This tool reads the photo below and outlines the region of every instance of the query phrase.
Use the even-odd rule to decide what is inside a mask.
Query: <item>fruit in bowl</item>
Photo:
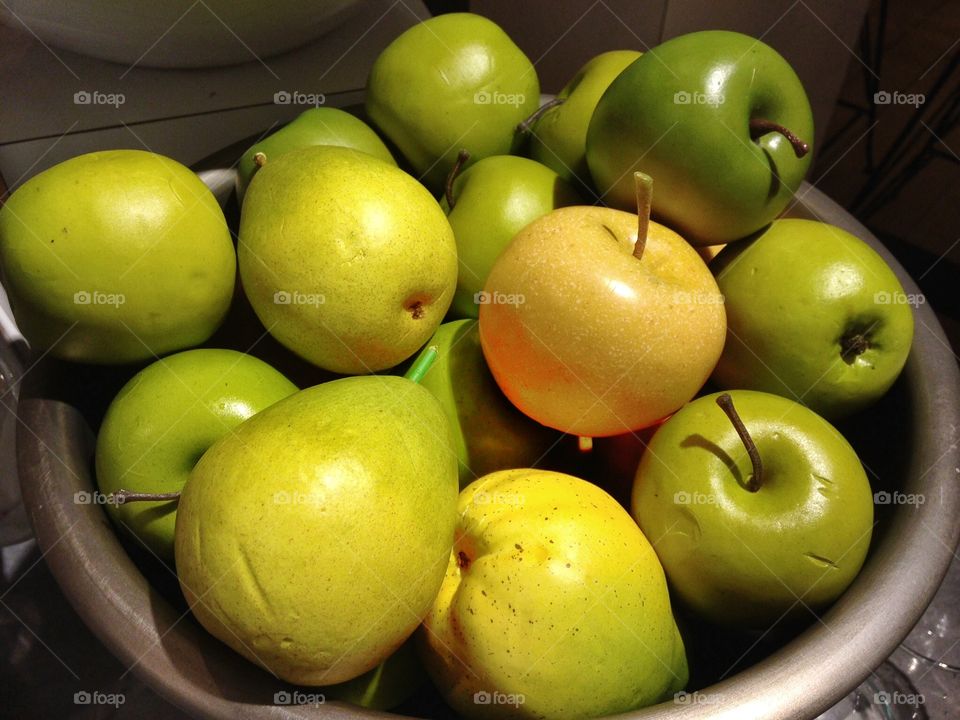
[[[396,164],[392,154],[377,134],[359,118],[338,108],[328,107],[317,107],[306,110],[288,124],[252,145],[241,157],[237,165],[237,196],[241,204],[252,177],[263,165],[287,152],[317,145],[347,147],[365,152],[390,164]]]
[[[810,167],[813,132],[812,112],[802,84],[786,60],[760,40],[735,32],[711,30],[677,36],[650,50],[616,77],[601,97],[591,119],[586,142],[586,155],[592,178],[609,205],[627,210],[633,203],[632,171],[641,171],[653,177],[659,187],[652,206],[655,215],[694,244],[708,246],[740,239],[762,228],[784,210]]]
[[[867,477],[854,450],[835,428],[810,410],[786,398],[753,391],[740,390],[700,397],[680,410],[657,430],[639,464],[633,490],[632,511],[642,530],[653,539],[676,597],[698,614],[720,625],[765,629],[784,619],[805,619],[837,598],[854,579],[865,559],[873,528],[873,497]]]
[[[670,173],[688,158],[662,158],[654,178],[631,174],[630,209],[560,205],[558,175],[527,158],[503,157],[521,150],[515,125],[531,109],[463,103],[464,91],[493,94],[521,81],[534,88],[532,66],[486,22],[463,16],[446,22],[447,52],[421,33],[387,50],[370,92],[372,130],[390,136],[398,165],[364,151],[281,135],[249,185],[240,216],[239,260],[243,293],[285,360],[302,360],[348,376],[296,391],[271,372],[254,375],[250,407],[232,415],[222,434],[175,418],[180,401],[188,419],[209,418],[204,403],[233,402],[220,385],[234,380],[221,346],[163,358],[120,395],[100,429],[103,447],[120,449],[140,431],[171,426],[146,453],[180,458],[159,482],[132,482],[135,472],[103,483],[107,498],[131,500],[109,511],[152,513],[157,490],[166,491],[166,525],[175,517],[174,552],[178,582],[171,599],[192,610],[192,618],[169,632],[208,653],[169,670],[243,712],[277,712],[268,701],[218,687],[219,670],[258,692],[283,680],[369,707],[390,708],[407,696],[396,688],[423,676],[409,653],[415,645],[432,681],[404,712],[435,715],[440,698],[464,716],[594,717],[640,709],[715,680],[676,607],[733,633],[782,613],[789,594],[763,573],[765,564],[819,616],[857,580],[873,526],[869,487],[852,446],[812,411],[781,397],[750,391],[747,377],[727,389],[739,419],[721,409],[705,383],[730,346],[722,286],[729,279],[729,308],[739,313],[759,279],[735,278],[734,268],[787,222],[776,220],[764,234],[741,242],[740,232],[768,218],[780,196],[761,203],[748,183],[742,203],[713,216],[717,185],[692,181],[681,188],[694,202],[689,219],[666,212],[677,200]],[[186,387],[158,385],[156,404],[169,404],[147,424],[134,407],[124,423],[118,414],[145,378],[185,357],[207,358]],[[447,318],[469,234],[469,247],[491,265],[477,321]],[[436,197],[450,167],[417,181],[426,160],[451,167],[462,144],[422,149],[418,143],[471,127],[479,126],[474,163],[452,182],[450,220]],[[486,59],[493,65],[460,68],[458,87],[445,89],[422,57]],[[748,154],[771,152],[782,163],[795,151],[786,133],[742,137]],[[665,43],[596,85],[610,83],[593,116],[625,89],[638,63],[672,50]],[[692,77],[726,58],[730,47],[694,36]],[[510,179],[535,190],[537,208],[514,222]],[[563,474],[535,467],[566,434],[579,436],[578,451],[553,457]],[[622,494],[624,476],[634,477],[632,515],[579,474]],[[759,46],[746,62],[760,71],[782,72],[782,61]],[[644,141],[628,123],[601,142],[635,148]],[[719,502],[691,508],[671,501],[679,492],[713,494]],[[694,245],[733,241],[708,268]],[[749,311],[788,320],[791,304],[768,302]],[[101,539],[110,527],[87,506],[85,530]],[[38,279],[13,263],[3,268],[27,291]],[[640,105],[635,122],[661,122],[667,110]],[[145,662],[164,662],[184,645],[153,643],[162,648]],[[715,161],[725,150],[706,140],[695,155]],[[149,545],[151,527],[132,521],[129,531]],[[430,124],[403,103],[409,101],[437,114]],[[119,388],[139,367],[111,370]],[[212,344],[231,347],[242,340],[223,331]],[[784,244],[772,251],[802,274]],[[733,698],[723,709],[742,716],[745,700]],[[501,58],[523,78],[497,74]],[[860,414],[848,421],[868,428],[874,419]],[[776,276],[758,259],[754,275]],[[151,595],[157,619],[168,604]],[[583,150],[591,160],[592,119]],[[784,165],[801,177],[804,163]],[[92,542],[86,532],[68,543]]]
[[[709,376],[722,350],[725,331],[724,303],[712,275],[696,251],[671,229],[648,220],[649,204],[641,201],[641,215],[606,208],[579,206],[558,209],[526,226],[498,258],[484,288],[491,301],[480,308],[480,336],[487,361],[502,390],[519,408],[543,424],[570,433],[588,436],[615,435],[647,427],[675,411],[694,396]],[[649,198],[649,187],[640,193]]]
[[[293,352],[324,369],[343,374],[371,373],[393,367],[413,354],[437,329],[452,300],[457,276],[457,257],[453,233],[442,210],[424,187],[397,167],[352,148],[313,146],[281,155],[257,172],[244,199],[238,245],[240,277],[246,296],[268,331]]]
[[[117,493],[176,494],[181,491],[196,462],[216,440],[231,432],[244,420],[297,391],[296,386],[266,363],[250,355],[223,349],[194,349],[160,359],[133,377],[120,391],[110,404],[98,434],[96,456],[96,476],[99,489],[105,496]],[[135,536],[164,562],[173,565],[176,502],[174,498],[158,501],[109,503],[106,507],[113,520],[124,530]]]
[[[746,388],[776,393],[803,403],[828,418],[841,418],[868,407],[887,392],[901,372],[913,341],[913,315],[908,295],[885,261],[862,241],[838,227],[814,220],[778,219],[754,239],[727,247],[710,264],[727,302],[729,334],[712,379],[723,388]]]
[[[606,716],[642,707],[671,697],[687,684],[688,672],[683,643],[674,620],[661,564],[645,536],[613,498],[585,480],[549,471],[522,469],[495,472],[471,484],[460,494],[456,536],[443,583],[420,635],[426,667],[448,702],[465,717],[534,717],[573,718]]]
[[[236,260],[224,215],[209,189],[189,169],[171,159],[144,151],[112,150],[76,156],[33,177],[14,192],[0,210],[0,262],[15,318],[32,346],[66,360],[96,363],[122,363],[139,361],[202,343],[217,329],[226,314],[233,295]]]
[[[356,377],[337,380],[299,392],[262,411],[217,442],[201,457],[181,495],[176,522],[176,564],[181,587],[195,617],[215,636],[282,679],[301,685],[325,685],[348,681],[380,664],[406,640],[427,612],[442,580],[448,549],[453,539],[457,470],[446,418],[433,395],[408,380],[391,377]]]

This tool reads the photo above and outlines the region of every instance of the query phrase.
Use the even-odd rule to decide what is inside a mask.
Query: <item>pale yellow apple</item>
[[[634,256],[639,216],[609,208],[576,206],[557,209],[526,226],[498,258],[484,288],[491,301],[480,309],[480,335],[485,357],[501,389],[518,408],[542,424],[573,434],[591,436],[616,435],[650,426],[690,401],[706,381],[721,355],[727,329],[723,298],[710,271],[696,251],[675,232],[651,221],[641,259]]]
[[[532,468],[494,472],[469,485],[459,496],[456,538],[445,579],[420,633],[422,656],[434,683],[457,712],[469,718],[585,718],[620,713],[661,701],[684,687],[688,673],[683,644],[673,617],[664,574],[653,548],[624,509],[604,491],[586,481],[564,474]]]

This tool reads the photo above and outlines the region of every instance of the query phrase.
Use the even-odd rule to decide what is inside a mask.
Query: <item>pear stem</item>
[[[717,403],[730,420],[744,445],[750,458],[753,470],[752,475],[744,486],[749,492],[757,492],[762,485],[763,468],[759,452],[757,447],[736,410],[730,394],[724,393],[715,398]]]
[[[439,352],[438,346],[431,345],[417,358],[404,375],[405,378],[415,383],[419,383],[429,370],[438,356]]]
[[[752,118],[749,123],[749,127],[752,139],[756,139],[763,135],[772,132],[776,132],[782,135],[789,141],[793,148],[797,158],[803,158],[809,151],[809,144],[801,139],[790,130],[780,124],[761,118]]]
[[[634,173],[636,192],[638,223],[637,239],[634,247],[633,256],[638,260],[642,259],[645,248],[648,233],[652,203],[653,181],[650,176],[638,171]]]
[[[453,185],[456,178],[464,165],[470,159],[470,153],[465,149],[461,149],[458,153],[457,159],[451,169],[447,176],[445,186],[445,196],[449,209],[452,211],[455,205],[455,201],[453,195]]]
[[[532,127],[540,118],[546,112],[554,107],[561,105],[565,102],[565,98],[555,97],[542,105],[523,121],[517,125],[517,131],[522,134],[529,132]]]
[[[257,167],[263,167],[267,162],[267,157],[265,153],[261,152],[254,153],[253,160]]]
[[[131,502],[135,502],[152,501],[156,502],[169,501],[178,501],[181,495],[180,491],[164,493],[142,493],[121,489],[108,495],[108,502],[118,505],[122,505]]]

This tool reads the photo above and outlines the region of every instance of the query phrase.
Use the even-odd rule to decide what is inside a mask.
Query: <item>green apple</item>
[[[467,718],[587,718],[619,714],[661,701],[685,686],[689,674],[683,644],[673,617],[663,570],[651,545],[617,501],[595,486],[572,476],[543,470],[515,469],[490,474],[461,491],[455,543],[443,583],[419,637],[427,670],[450,706]]]
[[[650,221],[639,243],[639,216],[605,207],[577,206],[557,209],[524,228],[498,258],[484,288],[491,302],[480,306],[480,336],[486,360],[501,390],[522,411],[544,425],[580,436],[610,436],[644,428],[677,410],[700,390],[720,356],[726,332],[722,298],[711,273],[695,250],[669,228]]]
[[[592,185],[586,158],[586,139],[589,123],[600,97],[616,77],[643,53],[632,50],[612,50],[596,56],[586,63],[556,96],[556,103],[543,113],[532,127],[529,151],[531,157],[557,172],[565,180],[588,187]]]
[[[452,312],[461,317],[479,317],[479,304],[485,299],[481,292],[490,270],[499,255],[517,233],[530,222],[558,207],[582,204],[582,197],[552,170],[530,159],[514,156],[498,155],[482,159],[454,179],[449,198],[445,196],[441,201],[455,236],[460,266],[457,287],[451,307]]]
[[[0,210],[0,264],[16,320],[33,347],[63,359],[95,363],[121,363],[141,360],[203,343],[223,321],[233,295],[236,261],[232,240],[222,212],[213,195],[193,172],[170,158],[137,150],[112,150],[77,156],[36,175],[15,191]]]
[[[867,244],[840,228],[813,220],[779,219],[755,239],[726,247],[710,265],[726,300],[729,334],[712,379],[722,388],[741,388],[773,392],[803,403],[827,418],[839,418],[865,408],[885,394],[901,372],[911,348],[913,333],[911,300],[889,266]]]
[[[602,96],[591,119],[586,142],[587,161],[595,185],[608,204],[625,209],[633,206],[632,171],[639,170],[653,177],[658,189],[653,201],[653,214],[696,245],[713,245],[739,239],[759,230],[781,213],[800,184],[810,164],[813,133],[812,112],[802,84],[788,63],[774,50],[755,38],[729,31],[704,31],[678,36],[650,50],[617,77]]]
[[[208,631],[243,655],[289,683],[314,686],[348,681],[378,666],[411,635],[429,609],[443,578],[456,520],[457,463],[445,414],[433,395],[409,380],[391,376],[365,376],[339,379],[297,393],[260,412],[215,443],[195,466],[181,496],[176,521],[175,552],[180,585],[194,615]]]
[[[366,112],[370,119],[397,147],[423,182],[435,193],[440,192],[461,148],[468,150],[474,162],[492,155],[509,154],[521,142],[516,126],[537,108],[539,101],[539,80],[531,62],[499,26],[484,17],[469,13],[450,13],[431,18],[408,29],[387,46],[374,62],[367,83]]]
[[[477,320],[461,320],[442,324],[428,344],[438,350],[437,358],[420,383],[439,400],[453,429],[454,444],[459,462],[461,488],[484,474],[502,469],[533,466],[540,463],[560,439],[560,434],[535,422],[516,409],[503,395],[489,371],[481,349]]]
[[[746,390],[727,394],[736,422],[718,404],[719,393],[702,397],[685,406],[659,428],[641,459],[633,489],[632,514],[654,544],[676,598],[704,618],[721,625],[765,629],[782,619],[803,619],[836,599],[859,573],[869,547],[873,524],[873,499],[866,475],[852,447],[829,423],[805,407],[781,396]]]
[[[393,709],[413,696],[427,680],[427,675],[417,655],[415,640],[411,638],[378,666],[364,674],[343,683],[324,687],[323,694],[327,700],[337,700],[351,703],[358,706],[382,711]]]
[[[135,375],[120,391],[109,406],[98,435],[96,450],[96,475],[100,491],[106,495],[122,490],[138,493],[173,493],[181,490],[194,466],[207,448],[252,415],[295,392],[297,388],[279,372],[257,358],[233,350],[217,349],[198,349],[179,353],[157,361]],[[120,528],[136,537],[164,562],[173,562],[176,503],[156,502],[107,503],[106,507],[111,518]]]
[[[369,373],[393,367],[413,354],[436,331],[451,302],[457,279],[457,256],[453,232],[440,206],[426,189],[405,172],[366,153],[342,147],[316,146],[286,153],[265,165],[255,176],[246,195],[241,218],[238,253],[242,286],[259,319],[278,341],[308,361],[330,371],[347,374]]]
[[[348,147],[368,153],[390,164],[396,164],[388,148],[371,128],[359,118],[338,108],[328,107],[317,107],[306,110],[288,124],[253,145],[241,156],[237,168],[237,193],[241,204],[251,179],[259,167],[287,152],[315,145],[330,145]]]

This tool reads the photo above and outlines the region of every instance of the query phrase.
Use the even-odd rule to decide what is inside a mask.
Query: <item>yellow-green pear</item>
[[[452,300],[459,270],[453,231],[437,201],[412,177],[396,167],[357,149],[329,146],[313,146],[284,153],[258,170],[244,197],[239,234],[238,255],[242,286],[257,316],[280,343],[321,368],[345,375],[375,372],[396,366],[417,351],[437,329]]]
[[[308,686],[336,684],[355,678],[380,664],[412,634],[430,607],[442,581],[453,538],[458,483],[457,462],[445,413],[430,393],[409,380],[390,376],[343,378],[299,392],[258,413],[213,445],[196,465],[181,495],[176,521],[175,552],[180,585],[195,617],[214,636],[285,681]]]

